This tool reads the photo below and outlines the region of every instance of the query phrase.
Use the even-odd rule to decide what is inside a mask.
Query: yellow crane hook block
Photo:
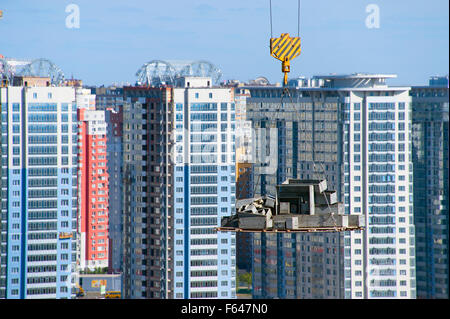
[[[284,74],[284,85],[287,86],[287,75],[290,71],[290,61],[297,57],[301,52],[301,45],[300,37],[290,37],[288,33],[284,33],[278,38],[270,38],[270,50],[271,56],[281,61],[282,61],[282,71]]]

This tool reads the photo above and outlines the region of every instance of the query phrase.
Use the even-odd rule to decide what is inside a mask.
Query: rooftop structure
[[[322,75],[314,76],[312,79],[319,80],[320,87],[327,88],[352,88],[352,90],[359,88],[363,88],[365,89],[373,87],[378,89],[381,88],[387,88],[386,79],[395,78],[397,77],[397,75],[391,74],[375,74],[357,73],[352,74],[348,75],[341,74],[341,75],[334,74],[328,75]]]
[[[210,77],[214,84],[218,84],[222,74],[221,70],[213,64],[205,60],[191,61],[173,61],[153,60],[146,63],[137,71],[136,75],[138,78],[137,83],[141,85],[155,85],[166,84],[170,85],[174,84],[175,79],[179,77],[191,76],[200,77]]]
[[[432,76],[429,81],[429,86],[434,86],[445,87],[449,88],[449,76],[447,75],[445,76]]]
[[[50,86],[50,78],[48,77],[28,76],[15,76],[13,79],[12,86],[34,87],[46,87]]]
[[[64,81],[64,75],[61,69],[55,64],[49,60],[42,58],[31,60],[11,58],[0,58],[0,78],[3,83],[6,79],[7,83],[13,83],[13,79],[17,76],[40,77],[46,77],[50,78],[52,85],[61,85]]]

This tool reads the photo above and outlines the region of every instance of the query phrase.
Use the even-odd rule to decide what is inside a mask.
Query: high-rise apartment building
[[[428,86],[412,87],[411,91],[412,103],[412,132],[413,136],[412,149],[414,172],[414,222],[416,229],[417,298],[434,298],[447,299],[449,295],[449,188],[448,180],[449,156],[449,85],[448,77],[432,77]]]
[[[293,100],[287,96],[282,100],[283,88],[278,86],[248,86],[251,96],[247,100],[247,119],[251,121],[253,130],[252,143],[253,183],[256,196],[269,194],[275,197],[276,191],[275,186],[284,182],[287,178],[310,179],[326,179],[330,189],[335,189],[342,201],[342,189],[341,185],[342,175],[339,164],[339,140],[342,136],[338,135],[340,102],[336,95],[327,97],[318,90],[290,88]],[[293,234],[253,233],[252,276],[253,298],[343,298],[343,233],[315,234]],[[326,168],[324,172],[321,163]]]
[[[81,86],[77,86],[76,89],[76,98],[77,108],[80,109],[86,109],[95,110],[96,108],[96,95],[91,93],[91,89],[82,88]]]
[[[121,272],[124,260],[123,249],[123,200],[122,193],[123,175],[122,177],[123,167],[122,138],[123,108],[124,100],[123,88],[114,86],[105,87],[93,87],[89,89],[94,94],[96,111],[105,111],[105,120],[107,128],[107,137],[106,141],[107,153],[107,168],[109,176],[109,185],[108,198],[109,210],[108,214],[109,226],[109,254],[108,258],[109,262],[109,271],[115,273]]]
[[[122,271],[123,257],[123,246],[122,242],[123,238],[123,215],[122,194],[123,190],[122,186],[123,180],[122,174],[123,168],[122,136],[123,122],[123,105],[116,105],[114,109],[110,108],[105,111],[105,119],[107,126],[107,137],[106,141],[107,151],[107,167],[109,178],[109,212],[108,216],[109,222],[109,270],[114,273],[118,273]]]
[[[111,86],[113,87],[97,87],[91,88],[92,93],[94,93],[96,98],[96,110],[106,110],[109,108],[117,110],[117,106],[122,105],[124,101],[123,94],[123,87],[117,87]]]
[[[374,76],[349,79],[349,80],[366,82],[358,88],[350,89],[348,97],[344,100],[345,106],[343,128],[344,144],[343,142],[345,202],[351,213],[366,213],[366,230],[362,232],[353,232],[345,236],[345,279],[346,298],[416,298],[415,253],[415,232],[413,220],[413,172],[411,150],[412,135],[411,130],[411,99],[409,95],[409,87],[390,87],[385,84],[386,76]]]
[[[77,186],[77,121],[75,91],[74,87],[47,86],[51,79],[29,77],[19,86],[8,86],[0,88],[2,169],[1,170],[1,209],[0,298],[16,299],[35,298],[69,298],[73,296],[72,283],[76,260]]]
[[[124,88],[123,133],[123,260],[123,294],[125,298],[173,298],[173,290],[169,284],[173,279],[173,260],[172,256],[173,228],[172,222],[173,200],[172,190],[173,184],[172,162],[168,160],[172,144],[171,134],[173,123],[173,113],[171,99],[172,94],[171,89],[164,87],[156,88],[147,87],[128,87]]]
[[[234,89],[225,87],[212,87],[210,78],[192,77],[181,77],[172,86],[123,88],[126,101],[124,108],[124,204],[126,217],[125,222],[125,294],[132,298],[235,298],[235,236],[231,233],[218,233],[215,229],[223,216],[229,216],[234,209],[235,195],[235,149],[234,145],[235,113]]]
[[[354,74],[316,77],[311,80],[300,79],[281,103],[283,88],[269,87],[248,87],[252,95],[247,101],[247,114],[255,129],[271,128],[274,135],[265,132],[257,133],[255,139],[257,154],[268,156],[270,161],[261,161],[254,166],[256,189],[259,194],[275,194],[274,186],[289,178],[312,179],[326,179],[331,188],[337,190],[339,199],[345,203],[345,209],[348,214],[366,214],[366,230],[341,233],[311,234],[254,234],[253,251],[253,295],[257,298],[277,297],[282,298],[416,298],[415,273],[415,257],[413,213],[410,107],[409,87],[389,87],[385,82],[389,75]]]
[[[250,94],[248,90],[235,86],[235,102],[236,108],[235,113],[236,127],[235,131],[236,159],[236,200],[243,199],[252,198],[254,189],[253,176],[253,165],[251,160],[252,144],[252,125],[251,121],[247,120],[246,111],[246,101]],[[252,242],[252,232],[236,232],[236,258],[237,266],[240,270],[251,271]]]
[[[218,226],[222,217],[231,215],[235,208],[235,113],[234,90],[230,88],[212,87],[210,78],[188,77],[181,79],[174,91],[175,122],[174,175],[175,179],[174,226],[174,274],[174,298],[235,298],[235,269],[236,265],[235,233],[216,232],[213,228]]]
[[[98,111],[93,108],[86,108],[78,107],[79,132],[78,137],[78,175],[79,215],[80,249],[79,263],[81,269],[87,269],[104,268],[108,266],[108,257],[109,243],[108,228],[109,222],[108,217],[109,184],[107,164],[107,149],[106,145],[107,141],[106,133],[105,111]]]

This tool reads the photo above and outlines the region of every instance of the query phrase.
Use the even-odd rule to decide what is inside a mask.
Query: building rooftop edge
[[[363,73],[354,73],[352,74],[339,74],[319,75],[315,75],[311,78],[324,79],[328,79],[326,78],[335,79],[344,79],[365,78],[397,78],[397,74],[383,74],[375,73],[377,74]]]

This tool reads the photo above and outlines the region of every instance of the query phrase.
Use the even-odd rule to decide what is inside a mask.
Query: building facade
[[[372,77],[368,85],[350,90],[349,94],[344,101],[343,143],[345,203],[351,213],[363,212],[366,216],[366,230],[362,232],[353,232],[345,235],[345,286],[347,298],[416,298],[415,269],[415,232],[413,220],[413,172],[411,150],[411,100],[408,87],[388,87],[385,83],[386,77]]]
[[[339,112],[341,105],[337,94],[323,94],[317,90],[308,89],[303,90],[291,89],[292,100],[288,97],[282,98],[283,88],[276,86],[249,86],[251,97],[247,99],[247,119],[252,122],[253,134],[252,140],[253,144],[252,160],[253,168],[254,196],[269,195],[275,196],[276,192],[275,186],[282,183],[288,178],[311,179],[327,179],[329,187],[338,191],[338,196],[342,199],[342,189],[341,185],[342,175],[339,164],[342,160],[340,156],[339,143],[341,135],[337,134],[339,125]],[[317,234],[286,234],[253,233],[252,276],[253,298],[343,298],[343,235],[339,233]]]
[[[123,104],[124,100],[123,89],[122,87],[95,87],[90,90],[95,94],[96,100],[96,110],[102,110],[113,109],[117,111],[117,107]]]
[[[124,88],[126,103],[124,107],[124,205],[126,212],[124,245],[127,264],[125,268],[125,293],[134,298],[235,298],[235,235],[230,233],[217,233],[214,228],[219,225],[221,217],[230,215],[234,208],[235,197],[234,118],[234,97],[232,88],[212,87],[210,78],[188,77],[179,79],[172,87],[136,87]],[[150,250],[147,254],[141,253],[145,248]]]
[[[123,130],[123,268],[123,297],[128,298],[173,298],[173,289],[169,284],[173,279],[172,237],[173,229],[173,194],[173,174],[172,162],[168,160],[172,143],[171,138],[173,113],[171,99],[172,93],[170,88],[134,87],[125,87],[124,91]]]
[[[234,90],[230,88],[211,87],[211,78],[187,77],[181,79],[174,90],[175,120],[175,181],[174,224],[175,298],[235,298],[235,283],[236,249],[235,234],[215,231],[214,227],[218,226],[222,217],[231,215],[235,206],[235,113]]]
[[[449,143],[449,90],[448,77],[432,77],[429,86],[415,87],[411,88],[412,106],[412,130],[413,138],[412,149],[414,172],[414,222],[416,229],[417,298],[432,298],[447,299],[449,295],[449,268],[448,264],[449,240],[449,195],[448,191]]]
[[[252,198],[254,189],[253,174],[253,165],[251,160],[252,142],[252,125],[251,121],[247,120],[246,107],[246,102],[250,95],[250,91],[237,86],[235,88],[235,100],[236,108],[235,112],[236,128],[235,132],[236,158],[236,200],[243,199]],[[244,271],[251,272],[252,243],[253,241],[251,232],[236,232],[236,259],[238,269]]]
[[[52,298],[71,298],[74,294],[72,290],[73,274],[76,265],[77,181],[77,121],[75,95],[75,89],[71,87],[50,87],[32,86],[31,82],[27,86],[9,86],[0,88],[0,99],[2,119],[1,124],[2,169],[1,180],[1,217],[0,298],[15,299]]]
[[[108,267],[109,235],[108,224],[109,226],[109,176],[107,166],[107,142],[106,131],[105,112],[86,108],[78,108],[79,131],[78,138],[78,175],[79,215],[80,251],[80,269],[91,269]]]
[[[123,178],[122,174],[123,170],[122,135],[123,123],[123,105],[116,105],[115,109],[109,108],[105,111],[105,120],[107,124],[107,137],[106,141],[107,149],[107,167],[109,178],[109,197],[108,201],[109,207],[108,217],[109,223],[109,268],[110,272],[117,273],[121,272],[123,261],[123,246],[122,242],[123,222],[123,213],[122,194],[123,190],[122,183]]]

